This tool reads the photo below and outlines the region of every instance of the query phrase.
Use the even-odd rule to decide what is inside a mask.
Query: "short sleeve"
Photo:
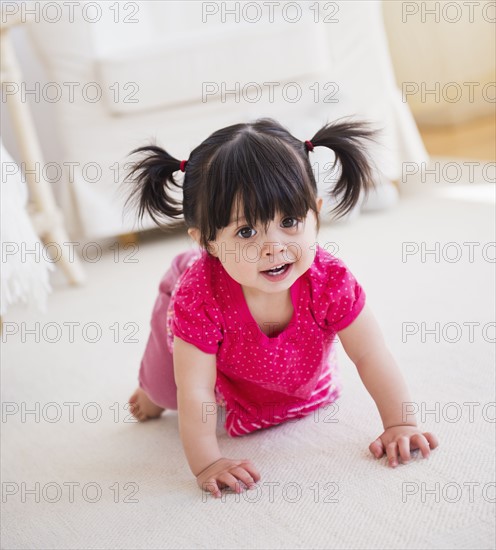
[[[208,303],[199,296],[191,291],[177,293],[172,308],[171,330],[172,334],[197,347],[203,352],[211,354],[216,354],[219,346],[223,339],[222,317],[217,306]]]
[[[335,258],[329,267],[327,275],[327,296],[329,300],[327,310],[325,321],[326,327],[336,333],[344,329],[352,323],[358,316],[364,307],[366,298],[364,290],[347,267],[341,260]]]

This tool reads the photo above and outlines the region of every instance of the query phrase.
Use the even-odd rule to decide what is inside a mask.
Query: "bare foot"
[[[146,420],[159,417],[165,409],[160,407],[150,400],[146,393],[142,388],[138,387],[129,399],[129,409],[132,415],[140,421],[146,421]]]

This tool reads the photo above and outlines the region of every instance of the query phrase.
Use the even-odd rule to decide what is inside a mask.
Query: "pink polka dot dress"
[[[318,246],[313,264],[293,285],[290,290],[294,313],[289,325],[281,331],[276,331],[269,337],[260,328],[252,316],[245,299],[241,285],[229,276],[218,259],[208,255],[205,251],[198,251],[198,258],[190,264],[181,276],[172,292],[167,319],[167,345],[172,353],[174,335],[210,354],[216,354],[217,377],[215,391],[217,404],[227,407],[225,429],[229,435],[235,437],[308,415],[318,408],[335,401],[340,394],[341,387],[338,380],[334,349],[336,333],[350,325],[363,309],[365,302],[365,292],[343,262]]]

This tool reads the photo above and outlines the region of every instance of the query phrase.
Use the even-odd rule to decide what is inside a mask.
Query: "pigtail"
[[[126,179],[132,186],[126,205],[132,204],[137,208],[139,221],[142,219],[146,211],[156,224],[161,225],[160,218],[166,217],[171,218],[176,218],[183,214],[181,202],[175,199],[171,194],[172,186],[181,187],[174,179],[173,174],[180,169],[181,163],[161,148],[155,145],[151,145],[138,148],[132,151],[130,155],[138,153],[146,153],[145,157],[133,164]]]
[[[345,121],[341,122],[337,121],[326,125],[318,131],[310,141],[314,147],[319,146],[329,147],[335,154],[335,160],[332,169],[336,166],[338,160],[341,166],[341,173],[338,181],[330,193],[333,198],[338,196],[338,204],[332,211],[338,219],[348,213],[357,203],[363,191],[366,195],[370,187],[374,186],[370,161],[365,153],[366,141],[374,141],[377,131],[370,129],[366,123]]]

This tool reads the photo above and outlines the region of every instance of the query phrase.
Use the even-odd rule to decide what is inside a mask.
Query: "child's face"
[[[316,239],[317,235],[315,214],[309,209],[306,219],[298,220],[277,214],[275,219],[271,221],[265,234],[263,226],[259,225],[253,228],[247,226],[243,218],[236,221],[235,212],[231,214],[230,225],[218,231],[216,240],[210,243],[210,253],[218,258],[229,275],[254,297],[260,297],[263,293],[274,294],[287,291],[299,277],[305,273],[313,263],[316,252]],[[281,274],[275,277],[263,272],[281,265],[287,264]],[[322,197],[316,201],[319,213],[322,206]],[[189,233],[197,240],[197,231],[190,228]]]

